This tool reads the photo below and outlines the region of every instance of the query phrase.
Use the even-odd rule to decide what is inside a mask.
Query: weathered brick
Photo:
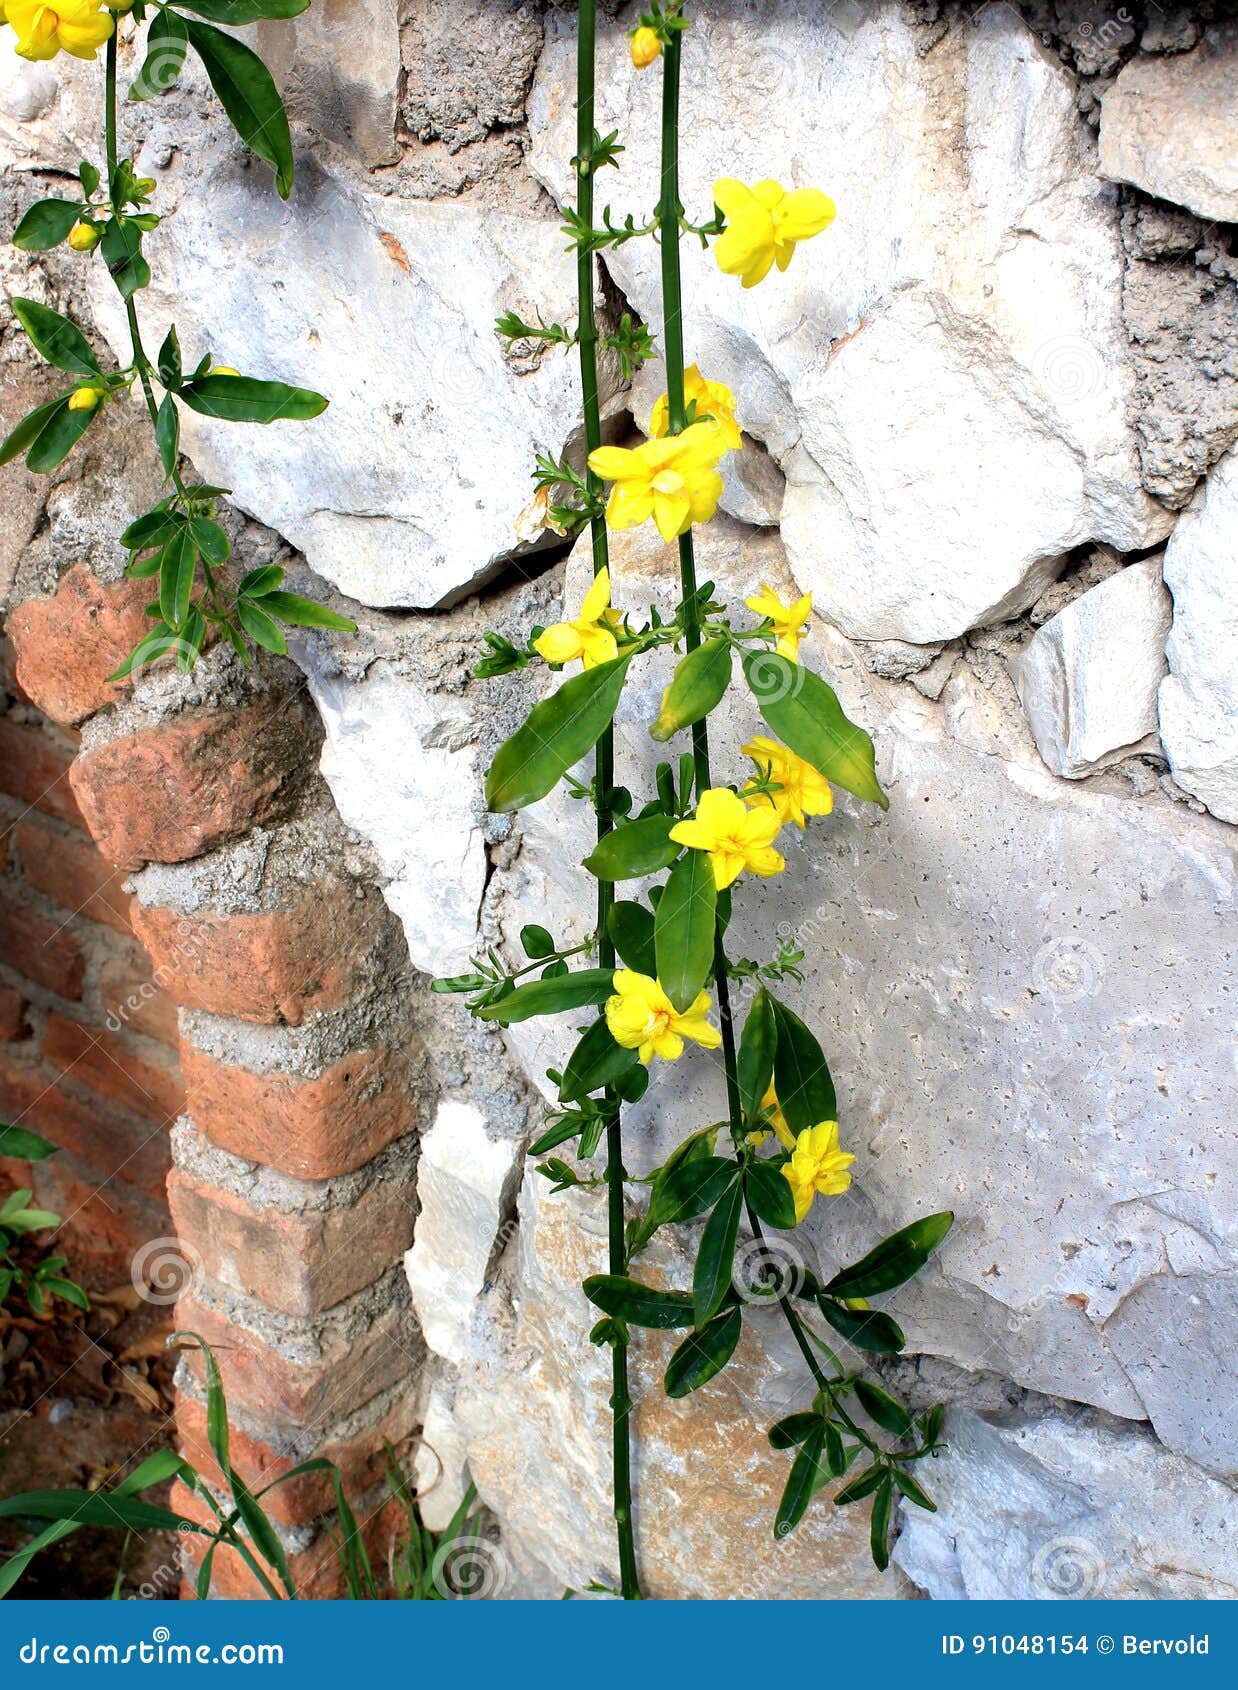
[[[67,924],[49,919],[30,906],[12,882],[0,883],[0,957],[10,967],[65,999],[75,1001],[82,998],[85,973],[85,959],[78,939]]]
[[[179,1041],[176,1005],[167,992],[160,990],[154,981],[151,963],[144,957],[137,959],[125,956],[108,960],[101,970],[99,986],[102,1004],[114,1031],[126,1026],[176,1049]]]
[[[19,1042],[30,1036],[28,1017],[29,1004],[20,992],[8,986],[0,986],[0,1041],[8,1043]]]
[[[375,1281],[399,1259],[412,1241],[414,1204],[412,1186],[390,1181],[375,1182],[352,1206],[284,1215],[267,1205],[256,1210],[242,1197],[174,1169],[168,1183],[168,1199],[178,1235],[190,1242],[210,1277],[281,1312],[303,1315],[322,1311]]]
[[[120,696],[122,689],[105,681],[151,625],[143,607],[151,596],[149,582],[135,580],[106,586],[83,564],[77,564],[63,577],[53,598],[30,600],[16,607],[8,617],[7,630],[15,650],[17,680],[25,693],[50,719],[61,724],[77,724]]]
[[[122,889],[126,871],[113,868],[83,833],[59,833],[45,823],[27,820],[17,826],[16,835],[23,879],[63,908],[126,934],[131,932],[128,916],[129,896]]]
[[[404,1067],[386,1048],[353,1053],[336,1062],[315,1079],[279,1072],[263,1075],[239,1066],[224,1064],[186,1041],[182,1047],[182,1066],[190,1114],[199,1128],[220,1147],[248,1160],[262,1162],[301,1179],[320,1179],[355,1170],[416,1124]]]
[[[286,812],[318,747],[302,694],[294,693],[231,709],[198,713],[139,730],[82,751],[69,776],[78,804],[101,851],[112,863],[132,869],[146,861],[179,862],[204,853]]]
[[[37,723],[17,722],[8,715],[0,715],[0,791],[80,828],[83,820],[68,778],[76,750],[67,737]],[[0,832],[7,824],[0,823]]]
[[[180,1077],[174,1067],[157,1065],[136,1054],[123,1035],[74,1022],[53,1012],[47,1016],[41,1043],[45,1058],[75,1082],[86,1086],[135,1115],[161,1126],[168,1124],[183,1111],[185,1099]]]
[[[134,932],[153,962],[155,979],[182,1006],[269,1024],[282,1021],[296,1026],[309,1014],[343,1006],[367,978],[372,965],[372,953],[385,919],[377,893],[358,899],[345,887],[310,890],[290,908],[224,917],[211,911],[185,913],[164,906],[133,903],[130,911]]]
[[[6,1047],[0,1047],[0,1114],[36,1130],[59,1146],[72,1150],[107,1180],[118,1180],[138,1188],[157,1201],[162,1201],[170,1157],[167,1131],[123,1115],[105,1101],[73,1090],[73,1081],[47,1065],[18,1060]]]
[[[339,1468],[346,1495],[355,1499],[381,1484],[388,1469],[384,1443],[390,1443],[398,1459],[409,1447],[417,1420],[412,1392],[401,1390],[387,1410],[369,1427],[347,1438],[333,1437],[294,1454],[288,1451],[285,1440],[251,1434],[233,1420],[230,1429],[230,1459],[253,1491],[272,1484],[310,1455],[328,1460]],[[267,1493],[262,1501],[270,1517],[284,1525],[308,1524],[334,1508],[334,1493],[329,1475],[321,1471],[299,1475]],[[225,1482],[207,1437],[205,1403],[183,1392],[177,1393],[176,1418],[180,1451],[214,1489],[225,1489]]]

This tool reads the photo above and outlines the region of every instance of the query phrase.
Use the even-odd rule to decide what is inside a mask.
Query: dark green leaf
[[[170,628],[179,629],[187,616],[196,572],[197,552],[187,529],[179,529],[165,549],[160,568],[159,606],[163,620]]]
[[[189,20],[186,25],[190,39],[233,126],[252,151],[275,167],[277,190],[281,198],[288,199],[293,181],[293,157],[287,116],[271,75],[257,55],[239,40],[207,24]]]
[[[796,1225],[794,1197],[789,1183],[778,1167],[767,1161],[758,1160],[749,1164],[745,1174],[745,1195],[753,1210],[760,1220],[777,1229],[788,1230]]]
[[[886,1469],[880,1464],[873,1464],[849,1484],[841,1489],[833,1498],[835,1506],[843,1507],[862,1499],[876,1490],[885,1476]]]
[[[268,565],[255,568],[247,572],[240,582],[237,589],[238,595],[257,599],[278,588],[286,573],[280,566]]]
[[[142,231],[132,218],[122,222],[112,216],[104,225],[100,251],[122,299],[129,300],[133,294],[149,284],[151,277],[150,267],[141,251]]]
[[[607,923],[608,935],[620,958],[628,968],[652,978],[656,976],[656,955],[654,943],[654,914],[648,908],[634,901],[618,900],[610,908]]]
[[[816,1426],[806,1437],[795,1458],[775,1518],[774,1533],[776,1540],[786,1539],[802,1519],[816,1487],[819,1474],[819,1463],[824,1442],[825,1430],[824,1422],[818,1418]]]
[[[193,1522],[183,1522],[182,1517],[164,1508],[135,1499],[118,1497],[115,1493],[69,1489],[60,1491],[34,1491],[0,1499],[0,1518],[30,1518],[69,1521],[79,1524],[118,1527],[140,1531],[149,1529],[175,1531],[179,1528],[203,1533],[207,1530]]]
[[[581,969],[558,978],[537,980],[516,988],[506,996],[478,1011],[479,1018],[508,1025],[535,1017],[603,1003],[613,992],[613,969]]]
[[[745,1021],[738,1058],[738,1075],[741,1105],[746,1120],[756,1114],[771,1080],[776,1044],[776,1029],[772,1007],[767,993],[761,989],[754,997]]]
[[[653,1187],[647,1219],[653,1227],[682,1222],[713,1209],[737,1179],[740,1165],[729,1157],[692,1155],[665,1169]]]
[[[497,752],[486,777],[486,806],[493,812],[509,812],[526,807],[549,793],[562,777],[592,749],[613,718],[631,657],[623,657],[581,672],[536,706],[524,724]]]
[[[14,297],[10,302],[14,312],[36,349],[47,361],[71,374],[89,376],[100,374],[100,365],[84,335],[70,320],[49,307],[21,297]]]
[[[270,590],[261,595],[262,608],[284,623],[289,625],[356,633],[356,624],[349,619],[310,599],[288,592]]]
[[[189,41],[185,22],[170,10],[156,12],[148,31],[145,61],[127,93],[129,101],[142,101],[167,91],[175,84],[182,69]]]
[[[176,389],[182,380],[182,359],[175,325],[170,326],[159,350],[157,364],[160,381],[166,389]],[[170,17],[174,14],[162,13],[157,17]]]
[[[937,1512],[937,1506],[930,1496],[908,1472],[901,1470],[895,1475],[895,1482],[899,1491],[911,1502],[922,1509],[931,1512]]]
[[[295,17],[306,10],[310,0],[175,0],[175,4],[182,9],[193,12],[216,23],[237,26],[265,19],[279,20]]]
[[[164,395],[158,408],[155,425],[155,438],[165,478],[171,478],[176,468],[179,450],[179,415],[173,395],[169,392]]]
[[[827,1422],[824,1450],[824,1461],[829,1477],[838,1478],[845,1472],[849,1462],[840,1434],[832,1423]]]
[[[686,1012],[704,986],[714,963],[716,888],[711,860],[706,852],[690,851],[672,868],[657,907],[655,929],[656,976],[677,1011]]]
[[[774,1449],[785,1449],[800,1446],[816,1428],[822,1424],[821,1415],[812,1412],[805,1411],[794,1413],[775,1423],[769,1430],[768,1439]]]
[[[89,1298],[83,1289],[75,1283],[57,1275],[44,1277],[41,1282],[45,1289],[51,1294],[59,1297],[85,1312],[89,1312],[91,1307]]]
[[[23,251],[48,251],[62,242],[81,216],[81,204],[55,199],[45,199],[30,206],[17,225],[12,238],[13,244]]]
[[[873,1561],[878,1570],[885,1571],[889,1563],[889,1529],[892,1500],[892,1484],[888,1473],[883,1479],[875,1494],[870,1523],[870,1544]]]
[[[823,1294],[818,1300],[820,1312],[833,1329],[857,1348],[872,1353],[900,1353],[905,1345],[904,1335],[895,1321],[886,1313],[876,1310],[854,1310]]]
[[[638,1102],[648,1088],[650,1078],[649,1069],[639,1062],[617,1076],[613,1083],[621,1099],[630,1104]]]
[[[140,640],[124,661],[107,679],[113,682],[126,678],[135,668],[145,667],[165,655],[176,643],[177,636],[163,623],[158,623]]]
[[[700,1330],[690,1333],[675,1350],[667,1367],[664,1384],[667,1395],[672,1398],[685,1397],[715,1376],[728,1362],[738,1343],[742,1329],[742,1309],[737,1305],[720,1314]]]
[[[738,1226],[743,1207],[743,1190],[737,1180],[718,1203],[704,1227],[693,1275],[693,1299],[696,1325],[701,1326],[715,1314],[731,1287]]]
[[[237,616],[242,626],[256,644],[276,654],[283,655],[287,650],[287,643],[283,632],[258,604],[248,599],[238,599],[237,604]]]
[[[913,1429],[912,1417],[900,1403],[882,1388],[869,1380],[861,1378],[855,1381],[855,1393],[864,1410],[875,1423],[883,1429],[897,1436],[907,1436]]]
[[[789,748],[834,784],[887,810],[889,803],[875,776],[873,744],[868,734],[848,720],[834,692],[817,674],[770,651],[748,651],[743,658],[746,679],[765,721]]]
[[[910,1278],[924,1266],[934,1249],[944,1240],[953,1223],[953,1212],[945,1211],[926,1216],[893,1234],[857,1262],[845,1267],[828,1282],[825,1290],[837,1297],[867,1297],[896,1287]]]
[[[69,411],[67,394],[51,411],[26,454],[26,465],[33,473],[48,473],[59,466],[99,414],[99,407],[89,410]]]
[[[684,1292],[658,1290],[622,1276],[598,1275],[585,1280],[583,1288],[588,1299],[607,1314],[624,1320],[633,1325],[660,1330],[669,1330],[693,1325],[693,1299]]]
[[[542,926],[535,924],[527,924],[521,929],[520,938],[521,944],[528,958],[536,960],[553,955],[556,948],[553,936]]]
[[[195,411],[209,417],[264,425],[283,420],[308,420],[321,414],[327,407],[327,399],[314,391],[289,385],[279,381],[268,381],[242,375],[208,373],[200,377],[195,376],[179,390],[179,397]]]
[[[285,1551],[277,1533],[258,1502],[235,1469],[228,1468],[228,1473],[233,1497],[239,1514],[257,1551],[269,1565],[274,1568],[288,1593],[295,1596],[295,1592]]]
[[[564,1103],[578,1101],[611,1084],[638,1061],[636,1050],[618,1046],[602,1017],[592,1024],[583,1034],[567,1064],[559,1090],[560,1100]]]
[[[19,420],[0,446],[0,465],[6,464],[24,452],[39,435],[57,411],[67,404],[67,395],[62,395],[36,407]]]
[[[675,824],[674,818],[663,815],[653,815],[625,823],[603,837],[589,857],[584,860],[584,865],[597,879],[610,882],[642,877],[665,868],[679,856],[681,847],[669,839],[669,831]]]
[[[837,1118],[836,1094],[829,1069],[818,1041],[801,1020],[777,1000],[769,997],[776,1033],[774,1076],[777,1097],[791,1131],[797,1135],[808,1128]]]
[[[199,608],[195,605],[190,611],[182,631],[177,650],[177,663],[179,672],[183,674],[191,670],[204,644],[206,632],[206,622]]]
[[[84,160],[79,163],[79,177],[85,194],[88,198],[94,194],[100,183],[100,174],[97,168],[88,161]]]
[[[678,664],[671,682],[663,695],[659,715],[649,731],[654,741],[665,742],[676,732],[702,719],[715,707],[725,692],[731,677],[731,648],[724,638],[709,639],[686,655]]]
[[[145,514],[129,525],[120,537],[120,543],[131,551],[143,550],[164,544],[187,520],[181,512],[160,507]]]
[[[217,522],[203,516],[194,516],[189,523],[189,530],[200,553],[211,566],[223,565],[231,554],[231,544],[225,531]]]
[[[22,1127],[0,1123],[0,1157],[9,1157],[30,1161],[41,1161],[55,1154],[58,1147],[38,1134]]]

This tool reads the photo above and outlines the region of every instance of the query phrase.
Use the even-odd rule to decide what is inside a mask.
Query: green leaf
[[[285,1551],[277,1533],[260,1505],[235,1469],[228,1468],[228,1476],[233,1497],[239,1514],[257,1551],[275,1570],[289,1595],[296,1595]]]
[[[819,1474],[819,1464],[825,1437],[825,1424],[817,1417],[815,1428],[808,1433],[795,1458],[775,1518],[774,1535],[777,1540],[786,1539],[802,1519],[817,1485]]]
[[[730,1359],[738,1343],[742,1329],[742,1309],[737,1305],[722,1313],[700,1330],[690,1333],[675,1350],[667,1367],[664,1384],[666,1394],[673,1399],[686,1397],[720,1372]]]
[[[905,1345],[904,1335],[895,1321],[883,1311],[851,1309],[823,1294],[817,1299],[821,1314],[833,1329],[857,1348],[870,1353],[897,1353],[902,1351]]]
[[[132,218],[122,222],[112,216],[105,224],[100,245],[100,251],[115,284],[122,297],[127,301],[138,291],[149,284],[151,277],[150,267],[141,251],[142,231]]]
[[[555,693],[535,706],[523,726],[498,750],[486,777],[486,804],[493,813],[520,810],[548,794],[568,770],[586,756],[613,719],[631,657],[623,657],[585,671],[564,683]]]
[[[87,160],[80,161],[78,174],[85,194],[88,198],[94,194],[100,183],[100,174],[97,168]]]
[[[186,518],[181,512],[163,507],[158,507],[137,519],[126,528],[120,537],[120,543],[129,550],[138,551],[162,545],[168,541],[185,522]]]
[[[63,242],[82,214],[80,204],[52,198],[36,202],[23,215],[14,232],[11,242],[20,249],[27,251],[47,251]]]
[[[129,89],[127,98],[131,101],[143,101],[165,92],[174,86],[182,70],[188,46],[188,35],[185,22],[172,11],[165,10],[155,13],[148,32],[145,61]]]
[[[351,620],[310,599],[288,592],[270,590],[260,596],[263,609],[283,623],[294,626],[327,629],[345,632],[356,632],[357,625]]]
[[[737,1180],[740,1165],[730,1157],[691,1155],[664,1169],[652,1192],[647,1219],[653,1230],[662,1225],[683,1222],[714,1208]]]
[[[26,454],[26,465],[33,473],[47,473],[59,467],[98,415],[100,408],[72,411],[68,409],[68,395],[64,395],[51,412]]]
[[[774,1449],[785,1449],[800,1446],[822,1421],[819,1413],[804,1411],[792,1414],[775,1423],[768,1431],[768,1441]]]
[[[18,1208],[12,1212],[8,1212],[6,1204],[6,1210],[0,1214],[0,1219],[6,1227],[15,1232],[23,1234],[52,1229],[60,1225],[60,1216],[53,1212],[37,1209]]]
[[[622,1101],[633,1104],[639,1101],[648,1088],[650,1077],[648,1066],[638,1063],[618,1075],[613,1083]]]
[[[217,522],[203,516],[194,516],[189,523],[189,530],[198,549],[207,562],[213,566],[218,566],[226,562],[231,553],[231,544],[225,531]]]
[[[10,302],[14,312],[36,349],[45,360],[68,373],[85,376],[101,374],[100,364],[84,335],[69,319],[49,307],[21,297],[14,297]]]
[[[585,1031],[568,1061],[559,1090],[560,1102],[578,1101],[611,1084],[638,1060],[636,1050],[619,1046],[611,1034],[604,1018],[600,1018]]]
[[[553,955],[556,948],[554,939],[548,930],[537,924],[526,924],[520,931],[520,941],[527,957],[533,960],[539,960]]]
[[[889,1563],[889,1528],[892,1503],[892,1481],[887,1473],[875,1493],[870,1524],[870,1546],[873,1561],[878,1570],[885,1571]]]
[[[239,40],[210,25],[189,20],[186,25],[190,39],[233,126],[252,151],[275,167],[277,190],[281,198],[288,199],[292,186],[294,166],[287,115],[271,75],[257,55]]]
[[[672,869],[657,905],[655,928],[655,950],[658,979],[677,1011],[684,1012],[689,1008],[705,984],[714,963],[716,902],[717,894],[711,859],[706,852],[689,850]]]
[[[328,407],[326,398],[314,391],[289,385],[279,381],[262,380],[248,376],[209,373],[192,379],[179,390],[179,397],[196,412],[212,418],[266,425],[280,420],[309,420],[321,414]]]
[[[155,438],[165,479],[170,479],[176,468],[179,450],[179,436],[180,430],[179,415],[174,397],[171,392],[166,392],[159,405],[155,423]]]
[[[607,933],[620,958],[630,970],[652,977],[656,976],[656,954],[654,942],[654,915],[646,906],[630,900],[617,900],[610,908],[607,920]]]
[[[265,19],[280,20],[295,17],[306,10],[310,0],[173,0],[179,8],[193,12],[216,23],[237,26]]]
[[[609,882],[643,877],[667,867],[680,855],[681,847],[669,839],[669,831],[675,824],[675,819],[664,815],[653,815],[625,823],[604,836],[590,856],[584,859],[584,865],[597,879]]]
[[[885,1468],[876,1462],[836,1494],[833,1500],[835,1506],[847,1506],[856,1501],[861,1500],[878,1488],[886,1474]]]
[[[773,1010],[768,994],[763,989],[756,992],[745,1021],[738,1058],[738,1076],[741,1104],[745,1120],[756,1114],[771,1080],[777,1038]]]
[[[828,1282],[825,1288],[830,1294],[839,1297],[866,1297],[892,1289],[909,1279],[924,1266],[932,1252],[946,1237],[953,1223],[953,1212],[943,1211],[924,1217],[891,1235],[857,1262],[845,1267]]]
[[[40,1135],[22,1127],[0,1123],[0,1157],[9,1157],[30,1161],[41,1161],[55,1154],[58,1147]]]
[[[878,1385],[867,1379],[860,1378],[855,1381],[855,1393],[864,1410],[879,1427],[897,1436],[908,1436],[913,1430],[913,1418],[898,1401]]]
[[[925,1511],[936,1512],[937,1506],[930,1496],[908,1472],[901,1470],[895,1476],[895,1482],[899,1491],[911,1502]]]
[[[659,714],[649,731],[651,738],[658,742],[665,742],[676,732],[704,718],[717,704],[725,692],[731,678],[731,648],[726,638],[709,639],[686,655],[677,666],[670,684],[664,693]]]
[[[180,673],[185,674],[191,670],[204,644],[206,632],[206,623],[200,609],[195,605],[190,612],[182,630],[177,650],[177,666]]]
[[[535,1017],[603,1003],[613,992],[613,969],[580,969],[556,978],[543,978],[518,987],[501,999],[478,1010],[478,1018],[508,1025]]]
[[[177,637],[164,623],[158,623],[144,635],[124,661],[106,680],[114,682],[124,679],[136,668],[151,664],[163,656],[176,644]]]
[[[834,784],[887,810],[889,801],[876,780],[873,744],[868,734],[848,720],[832,688],[815,673],[767,650],[745,652],[743,660],[745,675],[762,717],[787,746]]]
[[[54,414],[67,404],[67,395],[62,395],[37,407],[20,419],[0,446],[0,465],[5,464],[26,451],[32,442],[36,440]]]
[[[165,388],[174,389],[179,386],[182,378],[182,362],[180,348],[175,326],[170,326],[159,350],[157,364],[160,381]],[[157,14],[157,19],[175,15],[166,13]],[[156,25],[152,24],[152,31]]]
[[[89,1312],[91,1307],[89,1298],[84,1290],[74,1282],[56,1275],[43,1278],[41,1282],[43,1286],[50,1294],[58,1296],[84,1312]]]
[[[240,582],[237,589],[238,595],[257,599],[276,589],[283,580],[285,572],[280,566],[268,565],[255,568],[247,572]]]
[[[115,1493],[69,1489],[60,1491],[34,1491],[0,1499],[0,1518],[32,1518],[65,1521],[80,1525],[95,1525],[138,1530],[190,1530],[208,1536],[209,1530],[166,1509],[137,1499],[120,1497]]]
[[[776,1032],[776,1046],[774,1058],[774,1081],[778,1099],[791,1131],[797,1135],[806,1129],[837,1117],[836,1095],[829,1069],[819,1043],[804,1023],[785,1006],[771,996],[769,1000]]]
[[[179,629],[187,616],[196,572],[197,552],[188,530],[183,528],[178,530],[164,551],[160,568],[159,606],[163,620],[171,629]]]
[[[256,644],[279,655],[284,655],[287,650],[286,637],[276,623],[255,602],[248,599],[237,599],[237,616],[242,626]]]
[[[208,1441],[221,1471],[227,1475],[231,1469],[227,1406],[222,1377],[212,1348],[198,1334],[177,1331],[169,1337],[169,1344],[179,1343],[185,1347],[198,1349],[203,1356],[207,1400],[206,1421]]]
[[[745,1196],[758,1218],[768,1225],[781,1230],[791,1230],[796,1224],[794,1197],[790,1185],[779,1167],[767,1161],[756,1160],[749,1164],[745,1173]]]
[[[736,1181],[713,1210],[702,1234],[693,1276],[693,1299],[696,1325],[701,1326],[715,1314],[732,1285],[736,1241],[743,1204],[742,1185]]]
[[[693,1299],[684,1292],[658,1290],[626,1277],[611,1275],[598,1275],[586,1279],[583,1288],[588,1299],[605,1313],[637,1326],[659,1330],[669,1330],[693,1325]]]

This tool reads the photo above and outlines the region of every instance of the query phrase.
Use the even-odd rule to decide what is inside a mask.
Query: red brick
[[[112,585],[101,584],[85,565],[77,564],[63,577],[53,598],[30,600],[16,607],[8,616],[7,631],[14,646],[16,678],[25,693],[50,719],[63,725],[79,723],[121,695],[122,689],[105,681],[152,625],[143,608],[151,596],[150,582],[134,580]]]
[[[83,823],[68,777],[76,750],[65,736],[38,724],[14,721],[8,714],[0,717],[0,791],[80,828]]]
[[[17,894],[17,888],[11,882],[0,884],[0,958],[10,967],[65,999],[76,1001],[82,998],[85,973],[85,960],[77,938],[66,923],[50,920],[35,910]]]
[[[73,791],[101,852],[112,862],[130,869],[146,861],[178,862],[197,856],[247,832],[252,826],[285,815],[318,746],[300,693],[226,710],[203,712],[139,730],[81,752],[70,775]]]
[[[339,1469],[347,1497],[356,1498],[374,1490],[383,1480],[388,1469],[384,1443],[389,1441],[398,1458],[409,1449],[417,1415],[411,1392],[401,1392],[386,1413],[365,1431],[350,1438],[313,1445],[296,1454],[231,1422],[229,1453],[232,1464],[253,1491],[269,1486],[310,1455],[330,1461]],[[323,1472],[301,1474],[267,1493],[262,1502],[271,1519],[285,1525],[305,1525],[334,1509],[334,1492],[329,1475]],[[207,1437],[205,1404],[181,1391],[177,1396],[176,1417],[181,1452],[214,1490],[227,1489]]]
[[[112,867],[83,833],[59,833],[43,822],[24,821],[15,829],[23,879],[65,909],[129,935],[131,931],[128,917],[129,897],[122,889],[126,871]]]
[[[208,1276],[283,1313],[306,1315],[324,1310],[373,1282],[399,1260],[412,1241],[414,1204],[412,1186],[381,1180],[364,1192],[354,1206],[284,1215],[267,1205],[257,1211],[242,1197],[174,1170],[168,1181],[169,1202],[177,1233],[191,1244]]]
[[[112,1030],[127,1026],[176,1050],[179,1040],[176,1005],[166,992],[159,990],[153,979],[153,971],[148,958],[135,959],[118,957],[105,962],[100,975],[100,996]]]
[[[0,1046],[0,1117],[39,1131],[57,1145],[73,1151],[108,1180],[116,1179],[138,1188],[157,1201],[162,1201],[170,1157],[167,1132],[124,1116],[102,1100],[78,1094],[62,1074],[44,1064],[21,1062]]]
[[[165,1207],[119,1181],[107,1180],[88,1164],[63,1152],[32,1167],[30,1180],[37,1203],[62,1217],[56,1237],[58,1250],[69,1257],[71,1275],[90,1290],[106,1290],[130,1284],[135,1256],[149,1241],[171,1236],[171,1222]]]
[[[130,911],[135,935],[152,960],[155,979],[180,1005],[257,1022],[300,1024],[306,1015],[343,1006],[369,977],[374,949],[386,917],[376,892],[358,900],[348,888],[319,888],[288,909],[223,916],[210,911],[188,914],[163,906],[133,903]]]
[[[358,1169],[388,1144],[412,1129],[416,1118],[403,1065],[386,1048],[349,1054],[314,1079],[278,1072],[262,1075],[242,1067],[224,1064],[187,1042],[182,1045],[182,1066],[190,1114],[199,1128],[221,1147],[244,1159],[261,1162],[301,1179],[320,1179]]]
[[[28,1002],[19,992],[10,987],[0,985],[0,1041],[8,1043],[24,1041],[31,1034],[27,1016]]]
[[[73,1022],[53,1012],[47,1016],[41,1044],[45,1057],[78,1084],[86,1086],[135,1115],[162,1126],[180,1114],[184,1107],[184,1090],[175,1068],[153,1064],[135,1053],[122,1034]]]

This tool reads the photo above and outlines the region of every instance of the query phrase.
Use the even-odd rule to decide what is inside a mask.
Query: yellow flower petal
[[[561,664],[573,661],[582,655],[583,643],[578,629],[571,623],[561,622],[546,629],[534,642],[534,648],[547,662]]]

